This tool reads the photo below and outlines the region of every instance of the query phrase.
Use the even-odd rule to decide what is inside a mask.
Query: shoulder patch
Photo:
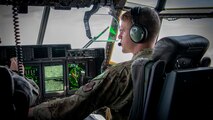
[[[95,84],[95,82],[94,81],[90,81],[90,82],[84,85],[82,89],[83,89],[84,92],[88,92],[92,90]]]

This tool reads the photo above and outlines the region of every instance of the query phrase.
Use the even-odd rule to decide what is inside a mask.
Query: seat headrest
[[[209,46],[209,41],[204,37],[197,35],[183,35],[181,36],[171,36],[165,37],[161,39],[156,43],[153,55],[153,60],[164,60],[166,63],[166,72],[168,72],[174,69],[178,69],[195,67],[199,65],[201,59],[207,50]]]

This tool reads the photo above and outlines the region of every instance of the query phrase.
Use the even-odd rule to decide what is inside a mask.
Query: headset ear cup
[[[136,26],[138,25],[133,25],[130,30],[130,38],[131,38],[133,42],[138,43],[140,43],[144,41],[145,38],[146,40],[147,35],[147,31],[144,27]]]

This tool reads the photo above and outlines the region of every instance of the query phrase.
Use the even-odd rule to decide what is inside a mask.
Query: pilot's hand
[[[28,119],[26,120],[34,120],[33,115],[33,108],[29,108],[28,115]]]
[[[17,57],[12,57],[14,58],[10,58],[10,63],[11,61],[10,68],[10,69],[14,71],[18,71],[18,64]],[[24,67],[22,63],[21,67],[24,74]]]

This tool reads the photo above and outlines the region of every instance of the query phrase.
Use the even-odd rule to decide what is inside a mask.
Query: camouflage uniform
[[[19,75],[17,71],[14,71],[10,70],[10,72],[12,76],[12,77],[14,80],[14,92],[15,92],[14,94],[18,93],[16,92],[21,92],[21,93],[26,95],[29,101],[27,102],[29,102],[29,106],[33,106],[36,105],[37,101],[38,102],[40,94],[40,90],[37,84],[31,79],[29,79],[25,77]],[[17,98],[16,100],[17,102],[19,98]]]
[[[132,60],[116,64],[108,69],[104,72],[96,77],[84,86],[80,87],[78,91],[72,96],[43,103],[39,105],[32,109],[34,119],[39,120],[82,120],[95,110],[105,106],[109,107],[111,109],[112,119],[115,120],[127,120],[132,102],[132,89],[131,70],[130,70],[132,62],[139,57],[150,58],[152,53],[152,49],[146,49],[136,54],[138,55],[133,56]]]

